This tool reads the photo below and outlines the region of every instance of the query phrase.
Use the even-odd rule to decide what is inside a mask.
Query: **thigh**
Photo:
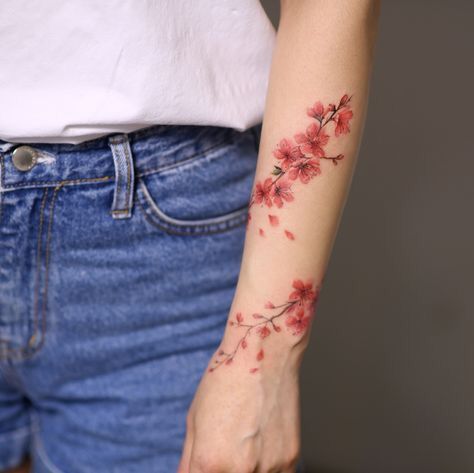
[[[245,233],[246,213],[256,162],[256,147],[252,133],[234,133],[209,151],[196,144],[197,154],[161,166],[137,166],[132,218],[114,220],[109,213],[114,181],[61,187],[54,196],[54,203],[49,206],[51,226],[48,238],[44,242],[44,251],[48,256],[41,296],[46,302],[41,347],[28,359],[17,362],[15,367],[34,406],[34,433],[33,452],[35,472],[81,472],[104,471],[117,472],[152,471],[158,473],[176,471],[185,431],[185,416],[202,373],[221,338],[238,277]],[[133,149],[137,158],[149,145],[137,142]]]

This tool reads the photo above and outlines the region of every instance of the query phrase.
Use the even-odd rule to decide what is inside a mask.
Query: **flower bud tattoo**
[[[325,106],[320,100],[307,110],[307,114],[312,120],[305,132],[296,133],[293,139],[283,138],[272,152],[277,161],[274,165],[270,176],[256,183],[250,199],[249,208],[256,204],[262,207],[279,209],[295,200],[293,188],[295,184],[307,184],[313,179],[322,174],[321,164],[322,160],[329,160],[336,166],[344,157],[343,153],[330,156],[325,151],[332,137],[337,138],[350,133],[350,122],[353,117],[353,112],[351,108],[351,96],[345,93],[338,103]],[[277,226],[280,222],[275,214],[269,215],[270,225]],[[290,240],[294,240],[295,236],[291,231],[284,229],[284,235]],[[260,227],[259,232],[260,236],[265,236],[265,232]],[[251,216],[249,211],[248,224],[250,223]]]
[[[270,301],[265,304],[263,311],[244,316],[241,312],[237,312],[233,318],[228,322],[230,326],[237,330],[241,331],[241,337],[230,351],[219,349],[208,371],[212,372],[223,365],[231,365],[238,354],[240,350],[251,349],[252,344],[257,345],[258,351],[253,355],[257,366],[250,368],[249,373],[255,373],[259,370],[258,363],[265,358],[265,353],[261,345],[261,341],[274,334],[278,334],[284,329],[295,337],[302,337],[306,332],[314,314],[320,291],[320,286],[315,287],[311,281],[303,281],[299,279],[295,279],[292,284],[292,289],[286,301],[277,305]]]

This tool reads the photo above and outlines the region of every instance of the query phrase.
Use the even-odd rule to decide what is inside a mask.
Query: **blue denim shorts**
[[[247,208],[256,167],[260,125],[243,132],[219,127],[157,125],[126,134],[113,134],[79,144],[10,143],[0,140],[0,470],[17,465],[28,451],[32,457],[34,473],[139,472],[169,473],[176,471],[184,439],[186,413],[209,359],[221,340],[238,278],[247,218]]]

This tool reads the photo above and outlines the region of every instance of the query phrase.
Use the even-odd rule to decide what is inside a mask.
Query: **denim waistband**
[[[237,140],[242,133],[234,129],[222,127],[190,125],[155,125],[150,127],[127,133],[114,133],[77,144],[57,143],[12,143],[0,140],[0,192],[6,192],[20,189],[64,185],[78,185],[86,183],[100,182],[115,179],[117,171],[117,162],[114,158],[112,143],[122,143],[128,146],[131,151],[135,176],[142,176],[193,158],[225,144]],[[23,171],[16,168],[12,159],[14,151],[21,146],[32,147],[37,157],[36,163],[30,170]],[[258,125],[249,129],[249,132],[258,133]]]

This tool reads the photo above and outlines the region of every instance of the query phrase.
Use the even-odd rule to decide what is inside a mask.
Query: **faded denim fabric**
[[[256,165],[260,126],[241,132],[227,128],[191,126],[155,126],[127,134],[115,134],[76,145],[27,143],[35,152],[36,164],[28,171],[17,170],[12,159],[13,151],[24,144],[0,143],[0,469],[15,466],[28,449],[32,454],[35,473],[143,472],[168,473],[176,471],[184,439],[186,413],[207,363],[220,342],[237,281],[243,247],[248,204]]]

